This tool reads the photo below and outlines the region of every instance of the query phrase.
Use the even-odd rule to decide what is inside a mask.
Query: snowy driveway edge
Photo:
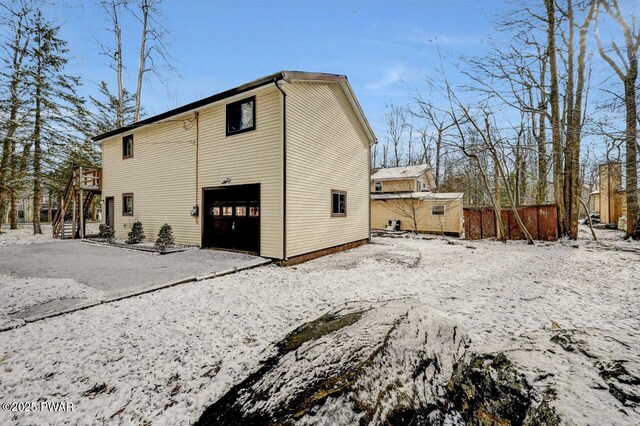
[[[19,328],[27,324],[63,315],[97,306],[114,302],[142,295],[186,283],[198,282],[228,275],[242,271],[255,268],[266,265],[272,262],[270,259],[263,259],[252,264],[239,267],[236,266],[222,271],[200,276],[193,276],[162,284],[156,285],[138,290],[136,290],[123,294],[83,304],[59,311],[42,315],[38,315],[14,321],[8,324],[0,325],[0,332],[3,332]]]

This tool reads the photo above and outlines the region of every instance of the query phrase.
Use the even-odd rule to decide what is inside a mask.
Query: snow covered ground
[[[552,387],[559,397],[555,405],[561,415],[577,424],[640,424],[640,406],[624,405],[607,390],[613,383],[604,372],[617,359],[631,376],[640,377],[640,257],[636,251],[619,251],[616,247],[640,250],[639,243],[616,240],[597,244],[586,239],[529,246],[522,242],[467,241],[452,239],[375,238],[373,244],[289,268],[267,266],[211,280],[191,283],[49,319],[0,333],[0,393],[3,402],[36,401],[73,402],[74,412],[0,412],[0,423],[34,423],[191,424],[203,410],[269,356],[269,344],[280,340],[293,328],[347,301],[385,299],[412,296],[454,318],[468,330],[475,351],[509,350],[536,387]]]
[[[19,224],[17,230],[10,230],[7,224],[2,225],[0,236],[0,246],[18,245],[39,243],[46,242],[50,242],[53,240],[52,233],[52,229],[50,224],[42,224],[42,228],[43,234],[33,235],[33,225],[29,223],[26,224]],[[92,234],[97,233],[99,224],[95,223],[87,223],[86,228],[88,234]]]

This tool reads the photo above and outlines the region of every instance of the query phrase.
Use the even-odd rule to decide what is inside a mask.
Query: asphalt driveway
[[[246,254],[220,251],[195,249],[163,255],[102,245],[91,244],[77,240],[54,241],[36,244],[0,246],[0,300],[0,325],[11,323],[11,319],[27,320],[71,310],[87,304],[101,303],[183,282],[199,280],[267,263],[267,259]]]

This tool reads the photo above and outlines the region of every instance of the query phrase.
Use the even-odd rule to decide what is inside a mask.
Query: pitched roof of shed
[[[208,97],[142,120],[137,122],[93,137],[93,141],[98,141],[154,123],[162,121],[178,115],[193,111],[213,103],[257,88],[272,83],[279,81],[283,81],[287,83],[292,83],[298,81],[312,82],[339,83],[342,87],[349,100],[371,143],[377,143],[375,135],[363,112],[361,107],[345,75],[296,71],[280,71],[275,73]]]
[[[401,167],[385,168],[378,169],[372,173],[371,178],[373,180],[407,179],[417,178],[427,171],[431,167],[427,164],[420,164],[422,165],[417,165]]]

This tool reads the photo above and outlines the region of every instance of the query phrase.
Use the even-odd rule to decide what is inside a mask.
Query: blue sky
[[[512,7],[507,0],[303,0],[278,1],[217,0],[166,0],[163,7],[170,51],[176,71],[163,73],[160,80],[152,77],[145,84],[142,101],[147,115],[153,115],[283,69],[346,74],[379,138],[383,136],[385,104],[410,102],[409,91],[425,86],[424,81],[441,63],[437,50],[438,45],[446,64],[456,63],[461,55],[481,55],[487,46],[486,38],[503,36],[493,28],[497,17]],[[62,25],[62,37],[68,40],[72,58],[69,71],[84,78],[84,94],[95,94],[97,84],[104,79],[115,89],[115,74],[109,67],[108,58],[99,54],[98,40],[111,42],[102,11],[94,0],[61,0],[48,12]],[[131,91],[135,90],[139,36],[139,25],[128,18],[124,22],[126,85]],[[638,0],[622,0],[629,7],[639,9]],[[447,76],[455,83],[457,72]]]
[[[149,116],[283,69],[313,71],[346,74],[375,130],[381,136],[385,104],[409,102],[407,86],[416,87],[439,62],[436,52],[436,40],[444,54],[453,60],[459,55],[480,53],[483,38],[491,32],[491,19],[506,6],[503,1],[366,1],[362,0],[286,1],[233,1],[165,0],[165,25],[169,33],[169,50],[174,59],[176,73],[164,73],[161,81],[151,77],[143,94],[143,103]],[[108,58],[99,54],[97,40],[110,41],[101,10],[91,1],[56,8],[50,11],[62,25],[63,37],[68,40],[73,57],[68,71],[83,77],[85,93],[93,93],[101,79],[115,87],[115,75],[108,67]],[[127,88],[134,91],[139,27],[126,20],[124,38]]]

